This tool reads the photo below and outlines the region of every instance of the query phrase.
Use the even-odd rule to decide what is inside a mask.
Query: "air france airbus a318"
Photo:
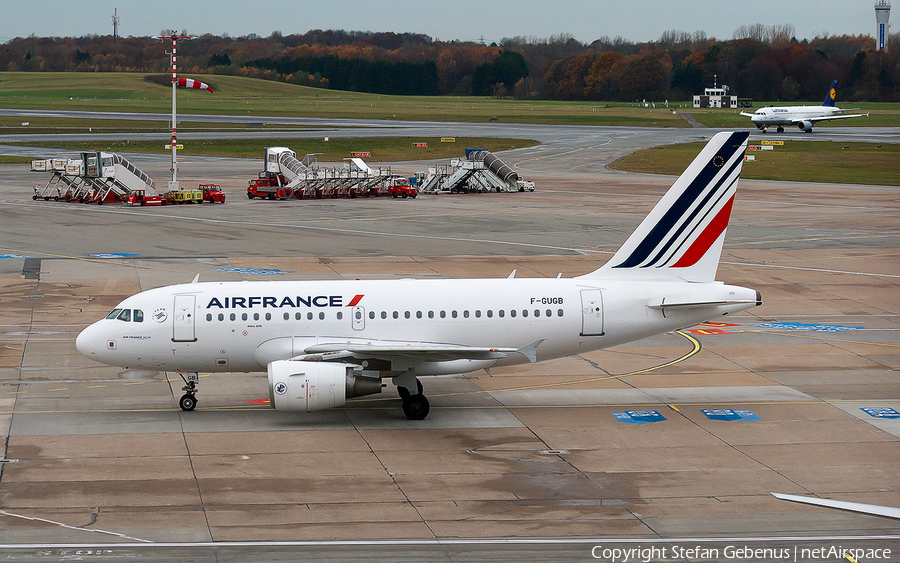
[[[860,117],[867,114],[844,114],[844,112],[852,110],[835,107],[837,80],[834,80],[831,85],[822,105],[818,106],[795,106],[769,107],[758,109],[753,113],[741,112],[740,115],[750,117],[753,124],[760,130],[766,133],[770,126],[775,126],[780,134],[784,130],[784,126],[797,126],[801,131],[809,133],[815,123],[822,121]]]
[[[197,372],[267,372],[271,407],[282,410],[308,412],[342,406],[350,398],[382,392],[382,378],[391,378],[402,400],[404,415],[413,420],[425,419],[430,409],[418,377],[455,374],[553,359],[618,345],[689,326],[761,304],[759,292],[714,281],[749,133],[717,133],[608,263],[595,271],[572,279],[494,279],[208,282],[176,285],[145,291],[124,300],[105,318],[87,327],[76,339],[77,350],[97,362],[134,369],[173,371],[188,375],[179,407],[190,411],[196,406]]]

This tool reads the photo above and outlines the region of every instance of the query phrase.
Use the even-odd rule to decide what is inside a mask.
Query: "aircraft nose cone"
[[[82,330],[76,338],[75,346],[78,351],[84,355],[90,357],[97,354],[98,330],[95,323]]]

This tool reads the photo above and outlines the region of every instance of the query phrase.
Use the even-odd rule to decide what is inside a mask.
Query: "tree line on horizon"
[[[179,73],[245,76],[329,89],[400,95],[466,95],[559,100],[640,101],[686,100],[709,86],[728,84],[732,95],[766,101],[818,100],[833,79],[839,80],[840,99],[854,101],[900,101],[900,33],[891,36],[892,52],[876,52],[873,38],[866,35],[819,36],[798,41],[791,25],[739,27],[728,41],[708,37],[702,32],[667,31],[656,41],[640,43],[605,36],[586,45],[565,34],[545,38],[523,37],[504,38],[499,44],[484,45],[476,42],[436,41],[424,34],[312,30],[304,34],[232,37],[207,34],[179,45]],[[44,71],[169,73],[168,42],[146,37],[91,36],[79,37],[16,38],[0,46],[0,71]]]

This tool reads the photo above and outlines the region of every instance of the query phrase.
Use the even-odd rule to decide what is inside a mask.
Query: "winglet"
[[[508,277],[507,279],[512,279],[515,277],[517,270],[518,269],[514,269]]]
[[[537,361],[536,353],[537,347],[546,339],[540,339],[519,349],[515,351],[525,356],[531,363],[536,363]]]
[[[193,279],[191,283],[194,284],[198,283],[199,282],[200,274],[198,273]]]

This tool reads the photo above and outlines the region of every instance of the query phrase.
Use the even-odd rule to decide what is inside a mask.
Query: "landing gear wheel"
[[[182,389],[186,393],[179,399],[179,406],[184,411],[190,411],[194,410],[197,404],[197,400],[196,396],[197,390],[198,374],[195,372],[186,373],[178,372],[185,384]]]
[[[184,411],[190,411],[194,410],[197,404],[197,398],[192,394],[185,394],[180,398],[179,403],[180,408]]]
[[[777,132],[779,133],[783,133],[784,132],[784,128],[782,126],[778,126],[777,128]]]
[[[422,420],[426,418],[430,410],[430,406],[426,397],[421,394],[416,394],[403,401],[403,411],[406,417],[411,420]]]

